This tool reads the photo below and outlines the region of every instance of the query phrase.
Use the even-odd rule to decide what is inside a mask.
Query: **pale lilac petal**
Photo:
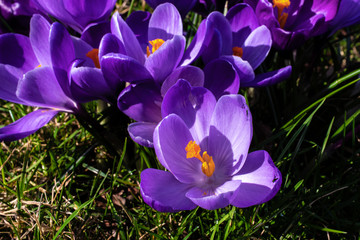
[[[242,58],[247,61],[249,62],[253,69],[256,69],[264,60],[268,54],[271,48],[272,42],[271,36],[271,32],[269,30],[266,26],[262,25],[251,32],[251,33],[245,41],[244,45],[242,46],[243,50],[243,54]]]
[[[111,32],[116,36],[117,36],[125,48],[126,52],[127,55],[137,60],[140,64],[144,64],[145,60],[145,53],[142,49],[135,35],[128,25],[126,23],[121,17],[118,12],[115,12],[112,17],[111,22]]]
[[[29,38],[25,36],[18,34],[6,33],[0,35],[0,64],[6,64],[11,65],[20,69],[25,73],[26,72],[33,69],[39,65],[39,63],[33,51]]]
[[[155,128],[157,124],[156,123],[142,122],[137,122],[129,124],[128,129],[129,134],[133,141],[143,146],[153,148],[153,135]]]
[[[202,189],[198,187],[193,187],[187,192],[185,196],[187,197],[197,205],[208,210],[213,210],[226,207],[230,204],[230,200],[232,195],[235,190],[239,188],[241,181],[226,181],[221,185],[213,188],[207,189]]]
[[[1,99],[17,103],[23,104],[23,101],[16,96],[16,91],[18,83],[18,81],[22,78],[23,72],[19,69],[10,65],[8,65],[0,64],[0,77],[1,81],[0,88],[0,97]]]
[[[120,94],[118,98],[118,108],[131,118],[137,121],[149,122],[158,123],[161,119],[161,106],[162,98],[158,86],[151,82],[146,83],[132,84],[125,88]]]
[[[158,6],[154,11],[151,17],[149,22],[148,39],[149,41],[157,39],[162,39],[165,41],[171,39],[176,35],[183,36],[183,29],[181,16],[175,6],[169,3],[165,3]]]
[[[17,90],[16,95],[28,105],[37,106],[47,108],[52,108],[60,110],[65,111],[71,112],[76,109],[76,105],[69,97],[65,95],[56,78],[51,68],[49,67],[40,67],[26,73],[23,78],[19,81]]]
[[[179,182],[171,173],[155,169],[145,169],[141,174],[141,179],[140,188],[141,194],[145,203],[146,203],[154,209],[161,212],[175,212],[183,210],[191,210],[197,207],[195,204],[187,198],[186,199],[185,194],[191,186]]]
[[[246,83],[241,82],[241,86],[244,87],[262,87],[272,85],[278,83],[287,79],[291,76],[292,68],[291,66],[288,66],[277,70],[261,74],[256,75],[255,79],[253,81],[249,82],[244,82]]]
[[[49,41],[50,29],[50,24],[45,18],[38,14],[34,14],[30,22],[30,33],[29,35],[30,41],[32,45],[33,50],[41,66],[51,66],[50,45]]]
[[[265,151],[262,150],[250,153],[249,154],[241,170],[232,178],[235,180],[239,180],[243,182],[236,191],[233,196],[231,200],[231,204],[237,207],[241,207],[242,208],[263,203],[269,200],[274,197],[279,190],[281,186],[282,180],[281,172],[277,169],[268,153]]]
[[[166,78],[161,87],[161,95],[164,96],[168,90],[170,88],[180,79],[184,79],[189,82],[191,86],[203,86],[204,84],[204,75],[203,71],[199,68],[194,66],[182,66],[177,68]]]
[[[221,59],[223,59],[231,63],[235,69],[240,79],[240,82],[249,82],[254,80],[255,76],[255,74],[249,62],[245,61],[241,58],[237,56],[222,56]],[[241,87],[242,87],[241,83],[240,86]]]
[[[185,44],[185,38],[182,36],[174,36],[174,38],[163,43],[160,48],[150,55],[145,62],[145,66],[151,74],[156,82],[162,83],[165,79],[179,64],[182,58],[184,52]]]
[[[209,155],[212,156],[216,167],[220,166],[225,175],[231,175],[237,172],[243,165],[248,153],[252,137],[252,117],[249,108],[246,104],[246,101],[244,97],[240,95],[225,95],[220,98],[217,103],[212,117],[208,143],[209,144],[208,151]]]
[[[172,113],[174,113],[181,117],[189,129],[193,137],[197,144],[200,144],[209,134],[210,120],[211,120],[209,116],[211,116],[214,110],[216,104],[216,100],[214,96],[210,91],[205,88],[199,87],[191,87],[187,81],[183,80],[179,80],[174,86],[170,88],[164,98],[162,106],[162,116],[164,117]]]
[[[189,142],[194,140],[188,128],[182,119],[178,116],[174,114],[170,114],[161,121],[155,129],[154,134],[154,146],[158,159],[162,165],[172,173],[176,179],[183,183],[195,184],[195,183],[204,181],[207,177],[201,170],[201,161],[195,158],[186,159],[186,153],[185,149]]]
[[[240,79],[234,67],[231,63],[226,60],[222,59],[216,59],[211,62],[205,66],[204,70],[205,76],[205,80],[204,87],[208,88],[215,96],[218,100],[222,95],[229,94],[234,94],[238,93],[240,85]]]
[[[0,129],[0,141],[13,141],[21,139],[26,137],[30,135],[48,123],[59,111],[54,110],[44,109],[40,109],[30,113],[14,122]]]

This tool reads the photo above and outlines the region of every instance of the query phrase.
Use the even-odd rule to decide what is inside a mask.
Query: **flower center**
[[[151,51],[150,53],[150,49],[148,45],[147,47],[147,57],[149,57],[151,53],[153,53],[161,47],[161,46],[165,41],[162,39],[156,39],[152,41],[149,41],[149,42],[152,47]]]
[[[204,151],[202,157],[201,157],[200,153],[201,149],[199,145],[197,145],[195,141],[189,141],[185,149],[187,153],[186,158],[194,158],[194,157],[198,159],[202,162],[202,172],[208,177],[212,176],[215,170],[215,164],[212,157],[208,155],[206,151]]]
[[[98,58],[99,49],[93,49],[89,51],[86,55],[88,57],[93,60],[94,64],[96,68],[100,68],[99,57]]]
[[[237,56],[241,58],[243,55],[243,48],[239,47],[233,47],[232,49],[234,57],[235,56]]]
[[[284,8],[288,8],[290,5],[290,0],[273,0],[273,5],[274,9],[276,6],[278,10],[278,20],[281,28],[284,28],[288,15],[287,13],[283,13]]]

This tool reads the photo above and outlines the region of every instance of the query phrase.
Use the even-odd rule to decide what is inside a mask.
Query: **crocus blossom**
[[[323,33],[327,31],[328,26],[328,22],[332,20],[335,16],[338,8],[339,0],[326,1],[320,0],[307,1],[295,0],[275,0],[271,1],[267,0],[245,0],[255,11],[260,23],[267,26],[271,30],[273,41],[273,46],[278,49],[293,49],[303,44],[305,40]]]
[[[111,12],[115,6],[116,0],[80,0],[75,2],[71,0],[56,0],[52,1],[44,0],[33,0],[34,3],[43,11],[54,17],[75,30],[81,33],[88,25],[106,20],[110,17]]]
[[[191,210],[198,206],[210,210],[226,207],[230,204],[237,207],[243,208],[263,203],[273,198],[280,188],[282,179],[281,174],[272,161],[268,153],[262,150],[248,153],[249,148],[252,137],[252,118],[244,97],[240,95],[224,95],[217,101],[209,90],[199,87],[192,87],[185,81],[179,81],[168,92],[164,99],[162,111],[166,116],[155,129],[154,138],[154,147],[159,161],[168,171],[153,169],[145,169],[141,174],[140,189],[144,202],[156,210],[163,212],[176,212],[182,210]]]
[[[30,33],[29,37],[17,34],[6,34],[0,35],[0,48],[1,52],[0,61],[0,74],[2,81],[0,88],[0,98],[17,103],[41,108],[31,113],[9,125],[0,129],[0,141],[13,141],[27,136],[33,133],[46,124],[60,111],[72,113],[77,113],[81,112],[79,103],[87,101],[88,96],[77,94],[77,91],[74,92],[70,84],[68,72],[72,61],[81,56],[85,57],[85,52],[92,48],[80,39],[71,38],[64,27],[59,23],[49,24],[46,19],[39,15],[34,15],[31,20]],[[90,63],[93,61],[88,59]]]
[[[208,27],[208,37],[210,41],[209,45],[202,51],[202,57],[205,63],[218,58],[224,59],[232,63],[240,78],[240,87],[256,87],[270,85],[281,81],[289,77],[291,73],[291,66],[255,76],[254,70],[264,61],[270,50],[272,44],[271,33],[267,27],[259,24],[258,20],[252,8],[246,4],[238,4],[230,9],[226,17],[218,12],[213,12],[204,20]]]

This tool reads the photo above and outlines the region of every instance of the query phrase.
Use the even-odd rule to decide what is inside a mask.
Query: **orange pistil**
[[[185,149],[187,153],[186,158],[194,158],[194,157],[198,159],[202,162],[202,172],[208,177],[212,176],[215,170],[215,164],[212,157],[208,155],[206,151],[204,152],[202,158],[200,154],[201,149],[199,145],[197,145],[195,141],[189,141]]]
[[[234,57],[235,56],[237,56],[241,58],[243,55],[243,49],[240,47],[233,47],[232,49]]]
[[[99,57],[98,58],[99,49],[93,49],[89,51],[86,55],[88,57],[93,60],[94,64],[96,68],[100,68]]]
[[[161,47],[161,46],[165,41],[162,39],[156,39],[152,41],[149,41],[149,43],[150,43],[152,47],[151,51],[150,53],[150,49],[148,45],[147,47],[147,57],[149,57],[151,53],[153,53]]]
[[[290,0],[273,0],[273,5],[274,9],[276,6],[278,10],[278,20],[281,28],[284,28],[288,15],[287,13],[283,13],[284,8],[288,8],[290,5]]]

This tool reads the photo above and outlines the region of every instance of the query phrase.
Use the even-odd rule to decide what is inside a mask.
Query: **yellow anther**
[[[284,8],[288,8],[290,5],[290,0],[273,0],[273,5],[274,9],[276,6],[278,10],[278,20],[281,28],[284,28],[288,15],[287,13],[283,13]]]
[[[199,145],[197,145],[195,141],[189,141],[185,149],[187,153],[187,158],[194,158],[194,157],[198,159],[202,162],[202,172],[208,177],[212,176],[215,170],[215,164],[212,157],[208,155],[206,151],[204,152],[202,158],[200,154],[201,149]]]
[[[151,53],[153,53],[161,47],[161,46],[165,41],[162,39],[156,39],[152,41],[149,41],[149,43],[150,43],[152,47],[151,51],[150,53],[150,49],[148,45],[147,47],[147,57],[149,57]]]
[[[235,56],[242,57],[243,55],[243,49],[240,47],[233,47],[232,49],[234,57]]]
[[[99,57],[98,58],[99,49],[93,49],[89,51],[86,55],[88,57],[93,60],[94,64],[96,68],[100,68]]]

